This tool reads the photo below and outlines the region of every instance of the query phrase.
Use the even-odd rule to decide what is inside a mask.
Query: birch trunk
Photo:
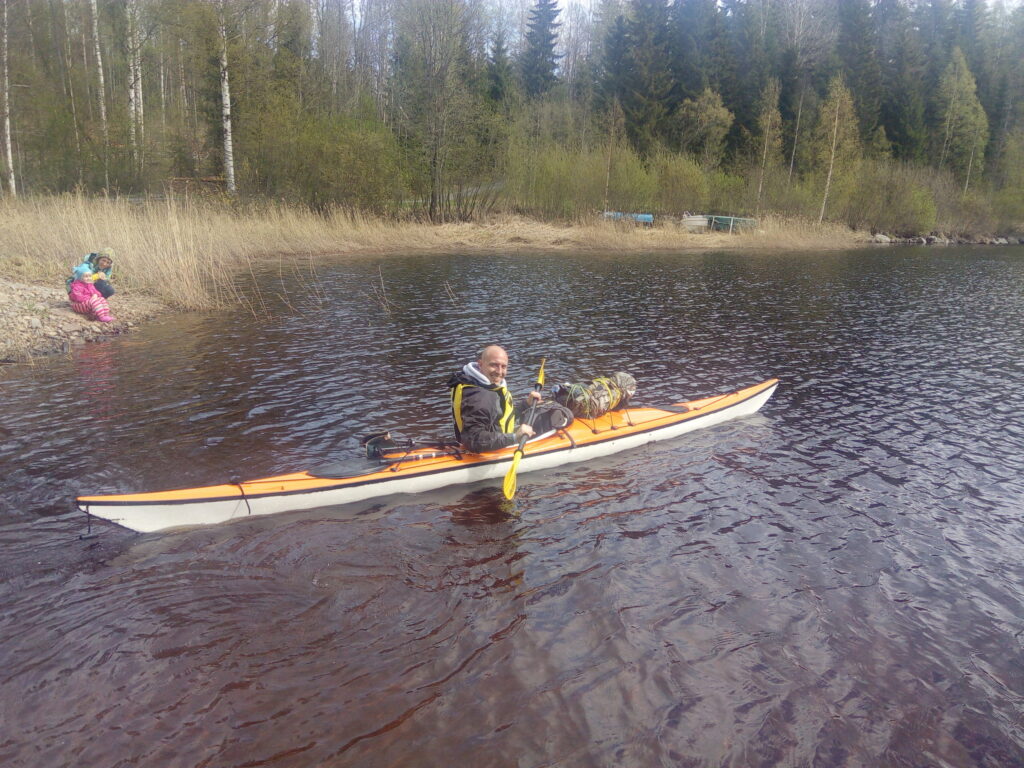
[[[69,32],[70,28],[67,5],[62,2],[64,29],[64,54],[68,85],[67,86],[71,109],[76,149],[76,156],[78,164],[78,182],[80,186],[83,182],[82,154],[75,95],[74,80],[72,73],[72,52]]]
[[[970,158],[965,180],[963,195],[965,198],[969,187],[970,178],[973,166],[973,161],[976,150],[976,144],[972,145]]]
[[[798,107],[798,111],[794,131],[793,143],[790,162],[789,173],[787,183],[791,183],[795,164],[795,157],[797,150],[802,110],[802,105],[804,98],[804,90],[802,87]]]
[[[230,90],[228,58],[227,12],[226,0],[221,0],[219,24],[220,52],[220,75],[222,106],[223,156],[225,180],[228,192],[234,194],[236,190],[233,157],[232,127],[230,101]]]
[[[947,109],[946,119],[944,127],[943,140],[938,168],[941,169],[944,164],[952,133],[953,113],[953,103],[952,101]]]
[[[836,112],[829,166],[826,181],[821,210],[819,217],[819,224],[823,222],[831,182],[833,173],[838,134],[838,130],[841,102],[837,97]]]
[[[190,90],[186,74],[186,69],[184,64],[186,42],[179,37],[178,52],[178,73],[180,120],[188,138],[190,166],[193,172],[198,164],[198,154],[196,137],[197,133],[197,116],[189,97]]]
[[[8,188],[10,194],[12,198],[17,196],[13,163],[10,114],[10,90],[8,64],[8,0],[2,0],[3,4],[2,13],[2,42],[3,48],[2,53],[3,87],[2,102],[4,141],[4,155]]]
[[[770,145],[772,122],[769,117],[768,125],[765,132],[762,158],[760,169],[755,211],[756,216],[760,216],[760,208],[763,191],[763,183],[766,170],[768,150]]]
[[[132,171],[138,173],[138,143],[136,131],[138,121],[135,84],[137,76],[136,69],[135,46],[137,38],[135,12],[135,3],[130,0],[126,5],[127,26],[127,51],[128,77],[127,82],[128,122],[128,137]]]
[[[141,176],[145,166],[145,124],[143,90],[143,75],[141,51],[142,44],[139,28],[139,14],[138,5],[135,4],[135,15],[133,31],[134,85],[134,97],[136,112],[136,126],[138,146],[137,171]]]
[[[109,178],[109,130],[105,102],[105,88],[99,32],[97,0],[90,0],[90,6],[92,17],[92,23],[97,73],[98,101],[103,141],[104,189],[109,192],[110,185]]]
[[[89,47],[88,42],[88,34],[87,29],[89,25],[85,17],[84,5],[82,11],[81,23],[79,25],[79,29],[81,36],[81,49],[83,68],[83,72],[86,73],[85,84],[85,101],[88,111],[87,118],[90,123],[93,119],[93,102],[91,96],[91,85],[88,80],[89,65],[88,58]]]
[[[161,128],[163,133],[166,134],[166,80],[167,76],[166,71],[164,55],[161,49],[159,61],[159,77],[160,99]]]
[[[184,64],[184,50],[185,44],[184,40],[179,38],[178,45],[178,65],[179,105],[182,123],[188,125],[189,112],[185,69]]]
[[[943,140],[938,168],[941,169],[944,165],[952,134],[954,114],[959,94],[959,78],[954,76],[954,86],[947,105],[946,106],[946,116],[943,135]]]
[[[126,7],[128,26],[128,61],[129,77],[127,82],[129,111],[129,139],[133,172],[140,177],[144,169],[145,131],[142,83],[143,78],[141,53],[140,14],[137,0],[130,0]]]
[[[28,32],[29,48],[32,60],[38,59],[41,63],[44,71],[49,76],[49,60],[47,56],[42,56],[37,52],[36,37],[34,32],[33,15],[34,7],[26,1],[25,6],[25,27]]]

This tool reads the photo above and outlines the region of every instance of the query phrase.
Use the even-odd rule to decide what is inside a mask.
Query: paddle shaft
[[[535,413],[537,402],[535,399],[531,406],[528,416],[524,423],[532,427],[533,418]],[[528,434],[523,434],[520,438],[517,447],[517,452],[522,452],[526,442],[529,438]]]
[[[503,491],[506,498],[510,499],[514,496],[516,489],[516,474],[519,463],[523,456],[525,443],[529,435],[523,434],[519,440],[513,456],[512,463],[506,475],[503,485]],[[536,389],[538,393],[542,390],[544,382],[544,369],[546,358],[542,359],[536,383]],[[525,423],[531,427],[538,400],[534,399]]]
[[[542,390],[544,385],[544,366],[546,362],[546,358],[542,358],[541,365],[538,374],[538,378],[535,384],[535,389],[539,394]],[[534,399],[526,420],[524,423],[532,427],[537,404],[538,400]],[[520,439],[517,450],[521,453],[528,438],[525,434]]]

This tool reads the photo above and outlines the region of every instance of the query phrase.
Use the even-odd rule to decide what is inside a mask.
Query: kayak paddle
[[[523,435],[520,439],[513,457],[512,463],[505,477],[503,484],[504,496],[508,499],[512,499],[516,492],[517,487],[516,474],[522,455],[527,436]],[[536,391],[540,392],[544,384],[544,369],[546,358],[542,359],[536,383]],[[525,423],[531,426],[538,401],[534,400]]]

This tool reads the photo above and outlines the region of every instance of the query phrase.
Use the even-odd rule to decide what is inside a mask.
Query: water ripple
[[[5,765],[307,766],[312,765],[893,765],[1024,765],[1024,565],[1024,426],[1024,255],[1017,249],[905,249],[821,254],[509,255],[349,260],[321,269],[315,284],[264,282],[260,313],[174,317],[114,343],[95,344],[7,375],[0,436],[0,605],[0,761]],[[627,369],[639,379],[641,401],[655,403],[724,391],[775,375],[784,383],[761,414],[607,459],[530,474],[509,503],[495,486],[459,488],[143,537],[103,524],[88,530],[68,505],[74,493],[186,486],[312,466],[358,451],[358,435],[386,427],[418,435],[448,432],[447,375],[481,346],[496,341],[510,348],[513,387],[524,392],[543,354],[551,383]],[[383,281],[388,307],[371,288]]]

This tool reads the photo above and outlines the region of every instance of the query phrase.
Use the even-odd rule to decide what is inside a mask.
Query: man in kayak
[[[516,425],[517,411],[505,380],[508,364],[508,354],[501,346],[491,345],[481,351],[477,360],[467,364],[449,379],[456,437],[470,452],[483,452],[496,450],[516,444],[522,436],[533,437],[536,430],[529,424],[521,423]],[[545,410],[538,413],[535,421],[542,431],[567,425],[572,420],[566,409],[550,404]],[[520,414],[526,405],[539,402],[543,399],[538,391],[531,391],[518,410]]]

